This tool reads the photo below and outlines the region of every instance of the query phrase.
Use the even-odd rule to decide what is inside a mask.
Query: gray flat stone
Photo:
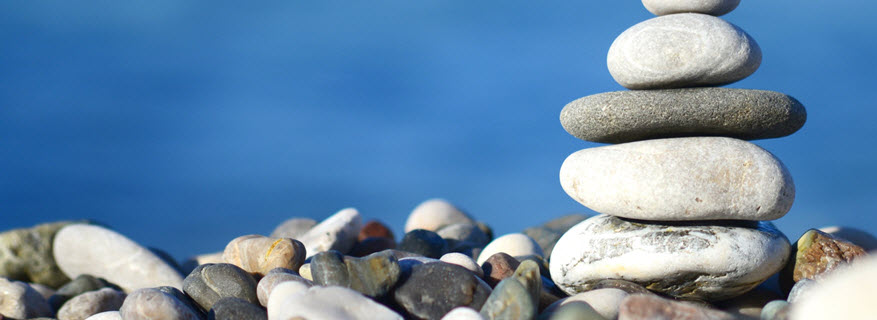
[[[132,292],[124,301],[119,311],[122,319],[129,320],[147,320],[158,319],[181,320],[200,320],[201,318],[198,313],[172,295],[153,288],[144,288]]]
[[[254,304],[259,304],[258,297],[256,291],[257,283],[251,274],[236,266],[231,264],[206,264],[198,267],[189,274],[183,282],[183,292],[189,296],[205,310],[210,310],[215,302],[222,298],[229,297],[240,298]]]
[[[648,11],[658,16],[670,14],[690,12],[708,14],[714,16],[720,16],[730,12],[736,8],[739,4],[741,0],[642,0],[643,4]]]
[[[747,140],[775,138],[789,135],[800,129],[806,121],[807,115],[804,106],[795,98],[778,92],[758,90],[706,87],[676,89],[619,91],[602,93],[584,97],[567,104],[561,112],[560,119],[562,126],[572,135],[583,140],[604,143],[619,143],[650,139],[692,136],[724,136]]]
[[[778,159],[764,149],[746,141],[723,137],[692,137],[649,140],[585,149],[570,155],[564,162],[559,173],[562,188],[574,199],[597,212],[634,219],[653,220],[775,220],[786,214],[794,202],[795,188],[790,173]]]
[[[735,221],[684,222],[680,223],[631,221],[608,215],[597,215],[571,228],[558,242],[552,254],[550,267],[553,280],[561,289],[571,295],[593,289],[603,279],[621,279],[637,283],[653,291],[680,298],[714,301],[732,298],[750,290],[781,269],[787,260],[790,248],[789,240],[769,222]]]
[[[610,73],[617,82],[628,89],[661,89],[703,86],[714,86],[732,83],[745,78],[757,70],[761,62],[761,51],[757,43],[741,29],[717,17],[695,13],[680,13],[653,18],[640,23],[628,29],[616,38],[609,50],[607,62]]]

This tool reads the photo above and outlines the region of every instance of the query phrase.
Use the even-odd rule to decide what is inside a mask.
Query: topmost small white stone
[[[739,4],[741,0],[641,0],[646,9],[652,13],[659,16],[677,13],[699,13],[717,16],[723,15],[735,9]]]

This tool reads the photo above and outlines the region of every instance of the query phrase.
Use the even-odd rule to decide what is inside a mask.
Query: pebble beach
[[[777,156],[750,141],[791,136],[807,123],[806,102],[769,88],[735,89],[721,87],[749,77],[760,67],[762,52],[753,36],[721,17],[741,5],[739,0],[643,0],[643,7],[656,16],[632,26],[617,37],[608,50],[606,65],[615,82],[630,90],[587,94],[559,109],[560,126],[577,139],[606,145],[571,151],[559,168],[559,184],[570,198],[598,214],[547,215],[542,223],[512,233],[496,234],[490,224],[451,199],[414,199],[406,221],[388,221],[350,207],[325,213],[321,219],[291,216],[259,234],[240,234],[213,252],[192,252],[187,260],[179,261],[161,249],[147,247],[108,226],[87,220],[56,221],[0,232],[0,319],[277,319],[478,319],[600,320],[695,319],[873,319],[877,272],[877,236],[853,226],[814,226],[802,234],[786,234],[770,222],[788,215],[795,200],[794,174]]]

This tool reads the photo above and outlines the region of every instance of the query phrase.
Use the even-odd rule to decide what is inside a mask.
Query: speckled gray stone
[[[407,314],[406,318],[423,319],[436,319],[440,318],[454,308],[461,306],[465,306],[480,310],[491,292],[490,287],[470,271],[460,266],[444,263],[426,263],[412,267],[409,275],[399,281],[399,283],[393,293],[394,302]]]
[[[658,16],[670,14],[690,12],[708,14],[714,16],[720,16],[730,12],[736,8],[739,4],[741,0],[641,0],[648,11]]]
[[[371,297],[382,297],[390,291],[399,279],[401,271],[398,261],[389,251],[378,252],[362,258],[346,257],[335,251],[328,251],[319,253],[311,258],[311,270],[315,284],[326,286],[337,286],[346,287]]]
[[[584,97],[567,104],[561,112],[560,121],[568,133],[582,140],[605,143],[620,143],[650,139],[693,136],[724,136],[747,140],[774,138],[790,135],[800,129],[806,121],[807,114],[803,105],[793,97],[774,91],[707,87],[657,90],[639,90],[607,92]]]
[[[198,313],[172,295],[163,292],[154,288],[147,288],[133,291],[125,300],[120,309],[120,313],[123,319],[128,320],[150,320],[157,319],[180,320],[200,320]]]
[[[761,51],[755,40],[738,27],[714,16],[695,13],[680,13],[653,18],[635,25],[625,31],[615,39],[609,50],[607,62],[610,73],[617,82],[628,89],[661,89],[703,86],[714,86],[732,83],[745,78],[757,70],[761,62]]]
[[[57,312],[57,318],[60,320],[83,320],[93,315],[107,311],[116,311],[120,309],[126,296],[125,294],[117,290],[110,288],[103,288],[96,291],[87,292],[74,297],[65,303]]]
[[[552,279],[560,288],[570,295],[590,290],[600,281],[606,279],[623,279],[643,285],[650,290],[685,299],[720,300],[735,297],[753,288],[781,269],[787,260],[790,247],[788,239],[769,222],[733,221],[722,221],[671,223],[665,221],[661,224],[630,221],[607,215],[598,215],[582,222],[571,229],[559,240],[552,254],[550,266]]]
[[[481,315],[486,319],[532,319],[538,314],[539,304],[539,296],[542,289],[541,278],[538,265],[534,262],[529,260],[521,263],[518,267],[513,275],[501,281],[491,293],[480,310]]]
[[[214,304],[212,309],[208,312],[208,320],[267,320],[267,312],[262,308],[257,305],[253,304],[242,299],[231,297],[226,297],[219,300]]]
[[[251,303],[257,304],[259,303],[256,291],[257,283],[251,275],[237,266],[230,264],[206,264],[198,267],[189,274],[183,282],[183,291],[196,302],[205,310],[211,309],[214,303],[220,299],[226,297],[234,297],[243,299]]]
[[[559,173],[562,188],[575,200],[597,212],[634,219],[653,220],[771,220],[780,218],[788,212],[794,200],[795,189],[791,174],[777,158],[757,145],[741,140],[723,137],[691,137],[649,140],[585,149],[574,153],[565,160]]]

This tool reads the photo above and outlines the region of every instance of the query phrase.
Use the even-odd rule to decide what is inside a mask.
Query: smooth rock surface
[[[74,222],[68,221],[41,224],[30,228],[14,229],[0,233],[0,277],[27,282],[31,282],[46,285],[52,288],[57,288],[70,280],[57,266],[52,252],[54,237],[58,230]]]
[[[606,318],[601,315],[588,304],[581,301],[573,301],[559,307],[555,310],[542,312],[538,319],[541,320],[613,320],[616,318]]]
[[[266,307],[271,293],[278,284],[285,282],[292,281],[301,283],[308,287],[313,286],[313,282],[302,277],[291,270],[279,268],[271,271],[264,277],[258,281],[257,288],[257,297],[261,305]]]
[[[174,287],[166,286],[162,286],[160,287],[154,288],[163,293],[169,295],[185,305],[188,309],[193,311],[196,315],[198,317],[202,319],[206,319],[206,310],[201,308],[196,301],[179,289]]]
[[[486,320],[478,311],[468,307],[457,307],[452,310],[442,317],[441,320]]]
[[[574,153],[565,160],[559,173],[562,188],[575,200],[597,212],[634,219],[674,221],[689,220],[773,220],[784,216],[790,209],[795,197],[795,188],[790,173],[778,159],[765,150],[749,142],[725,137],[692,137],[649,140],[585,149]]]
[[[156,319],[179,320],[200,320],[198,313],[172,295],[163,292],[154,288],[143,288],[135,291],[128,295],[119,311],[122,318],[126,320],[152,320]]]
[[[371,220],[364,225],[359,232],[358,237],[359,241],[374,237],[386,238],[395,241],[395,237],[393,233],[389,227],[379,221],[375,220]]]
[[[802,296],[800,300],[791,305],[790,315],[789,319],[800,320],[831,319],[872,319],[877,313],[877,306],[874,302],[874,294],[877,290],[877,256],[872,255],[855,261],[846,267],[841,268],[821,279],[816,287],[809,294]]]
[[[208,316],[208,320],[267,320],[267,312],[257,305],[253,304],[242,299],[231,297],[226,297],[217,301],[209,311]]]
[[[297,271],[304,262],[306,253],[304,245],[300,242],[296,240],[288,238],[271,238],[258,235],[246,235],[234,239],[226,245],[223,255],[223,260],[227,263],[233,264],[241,268],[247,272],[263,276],[273,269],[278,268],[284,268]]]
[[[443,262],[458,265],[463,267],[477,275],[478,277],[483,278],[484,274],[483,269],[470,257],[464,254],[454,252],[443,255],[439,260]]]
[[[205,264],[212,263],[225,263],[223,256],[224,252],[216,252],[214,253],[202,254],[192,257],[188,258],[181,266],[183,273],[187,275],[198,266]]]
[[[523,231],[524,234],[530,237],[539,244],[546,258],[550,256],[552,250],[557,241],[569,228],[588,218],[588,216],[583,214],[570,214],[553,219],[539,226],[527,228]]]
[[[210,310],[215,302],[224,297],[234,297],[243,299],[251,303],[258,304],[258,297],[256,292],[257,282],[250,274],[236,266],[231,264],[206,264],[200,266],[194,270],[187,276],[183,282],[183,291],[196,302],[205,310]]]
[[[727,300],[717,302],[713,304],[714,307],[742,318],[753,318],[758,319],[762,312],[762,308],[769,302],[775,300],[785,298],[778,292],[763,283],[752,290],[740,296]]]
[[[270,235],[271,238],[286,238],[297,239],[319,223],[317,221],[309,218],[292,218],[285,221],[276,227]]]
[[[487,319],[532,319],[538,314],[539,306],[539,297],[542,287],[540,274],[538,265],[532,261],[523,261],[515,271],[514,275],[500,282],[494,289],[480,310],[481,315]]]
[[[370,297],[383,297],[390,291],[399,279],[401,271],[398,261],[392,253],[387,251],[377,253],[361,258],[346,257],[335,251],[326,251],[313,256],[311,262],[312,273],[315,284],[326,286],[339,286],[349,288]]]
[[[824,232],[814,229],[810,229],[801,236],[795,244],[796,249],[792,258],[786,266],[780,276],[780,282],[784,290],[789,290],[793,284],[803,279],[812,279],[817,280],[841,266],[866,255],[865,249],[845,240],[836,238]]]
[[[88,320],[122,320],[121,313],[118,311],[105,311],[107,312],[102,312],[91,316],[85,319]]]
[[[278,319],[306,319],[313,320],[322,319],[345,320],[403,320],[401,316],[392,310],[350,289],[334,286],[327,287],[315,286],[307,289],[303,284],[295,282],[284,282],[276,287],[269,299],[267,308],[268,318],[273,320]]]
[[[119,287],[109,283],[103,279],[94,277],[90,275],[82,274],[61,287],[48,299],[50,306],[55,310],[60,309],[62,305],[70,299],[85,292],[95,291],[105,287],[115,289],[122,290]]]
[[[400,243],[397,249],[401,251],[409,252],[435,259],[439,258],[444,254],[448,252],[448,243],[435,232],[423,229],[416,229],[406,233]]]
[[[489,286],[471,272],[460,266],[444,263],[426,263],[412,267],[409,275],[401,279],[393,293],[394,301],[406,312],[408,317],[418,319],[438,319],[456,307],[465,306],[480,310],[492,291]]]
[[[0,319],[5,317],[17,319],[27,319],[39,317],[48,317],[53,315],[53,312],[46,300],[36,291],[25,283],[20,281],[11,281],[5,278],[0,277]]]
[[[385,250],[395,249],[397,245],[394,239],[383,237],[371,237],[358,241],[350,251],[348,255],[355,257],[362,257]]]
[[[627,297],[621,304],[619,308],[619,320],[665,319],[688,319],[711,320],[734,320],[738,319],[734,315],[717,310],[707,308],[690,303],[670,300],[659,297],[655,295],[644,295],[636,294]]]
[[[739,4],[741,0],[641,0],[646,9],[652,13],[659,16],[670,14],[692,12],[706,14],[714,16],[720,16],[730,12],[736,8]]]
[[[738,27],[714,16],[694,13],[680,13],[653,18],[637,24],[625,31],[615,39],[610,48],[607,58],[607,64],[612,77],[620,84],[629,89],[662,89],[705,86],[717,86],[732,83],[747,77],[757,70],[761,62],[761,51],[756,41]]]
[[[69,277],[74,278],[86,274],[102,278],[121,287],[126,293],[142,288],[162,286],[166,285],[181,288],[183,278],[180,272],[147,249],[124,236],[111,230],[99,226],[82,224],[73,224],[60,229],[54,237],[54,258],[59,268]]]
[[[790,304],[784,300],[775,300],[766,304],[762,309],[760,316],[760,320],[787,320],[790,308]]]
[[[345,254],[355,245],[359,231],[362,227],[362,221],[359,212],[353,208],[346,208],[338,212],[324,220],[296,239],[305,245],[307,256],[308,258],[320,252],[331,250],[335,250]]]
[[[810,294],[817,287],[818,281],[804,278],[794,284],[794,285],[791,289],[787,299],[786,300],[790,303],[794,303],[803,297]]]
[[[477,260],[476,261],[479,265],[484,263],[489,257],[497,253],[503,252],[512,256],[517,256],[536,255],[544,258],[544,254],[540,245],[528,236],[522,233],[510,233],[502,236],[493,240],[481,251]]]
[[[483,232],[479,226],[467,223],[459,223],[446,226],[441,228],[436,233],[448,243],[448,248],[451,250],[466,245],[474,247],[485,247],[490,241],[488,235]]]
[[[435,232],[445,226],[461,223],[470,224],[476,224],[475,220],[458,208],[446,200],[442,199],[430,199],[420,204],[412,210],[406,222],[404,230],[406,233],[418,229],[423,229]]]
[[[707,87],[657,90],[641,90],[606,92],[580,98],[566,105],[561,112],[560,121],[566,131],[579,139],[603,143],[622,143],[650,139],[695,136],[723,136],[746,140],[776,138],[789,135],[800,129],[806,121],[807,116],[805,107],[795,98],[778,92],[759,90]]]
[[[125,293],[109,288],[103,288],[96,291],[87,292],[74,297],[66,302],[57,312],[57,316],[58,320],[83,320],[91,316],[102,312],[111,311],[118,311],[121,307],[126,297]]]
[[[558,242],[552,254],[550,267],[553,280],[561,289],[571,295],[590,290],[600,281],[606,279],[618,279],[631,281],[642,285],[651,290],[673,296],[688,299],[719,300],[731,298],[750,290],[781,269],[787,260],[790,245],[786,237],[769,222],[740,221],[717,225],[715,221],[707,223],[646,224],[641,222],[634,222],[607,215],[598,215],[582,222],[569,230]]]
[[[619,307],[622,302],[629,294],[621,289],[609,288],[604,288],[584,292],[565,298],[556,302],[547,308],[544,312],[554,313],[560,308],[568,304],[575,302],[583,302],[587,304],[598,314],[602,317],[608,319],[617,319]]]
[[[483,278],[490,287],[494,287],[501,281],[513,274],[520,264],[520,261],[502,251],[491,256],[480,265],[484,273]]]

